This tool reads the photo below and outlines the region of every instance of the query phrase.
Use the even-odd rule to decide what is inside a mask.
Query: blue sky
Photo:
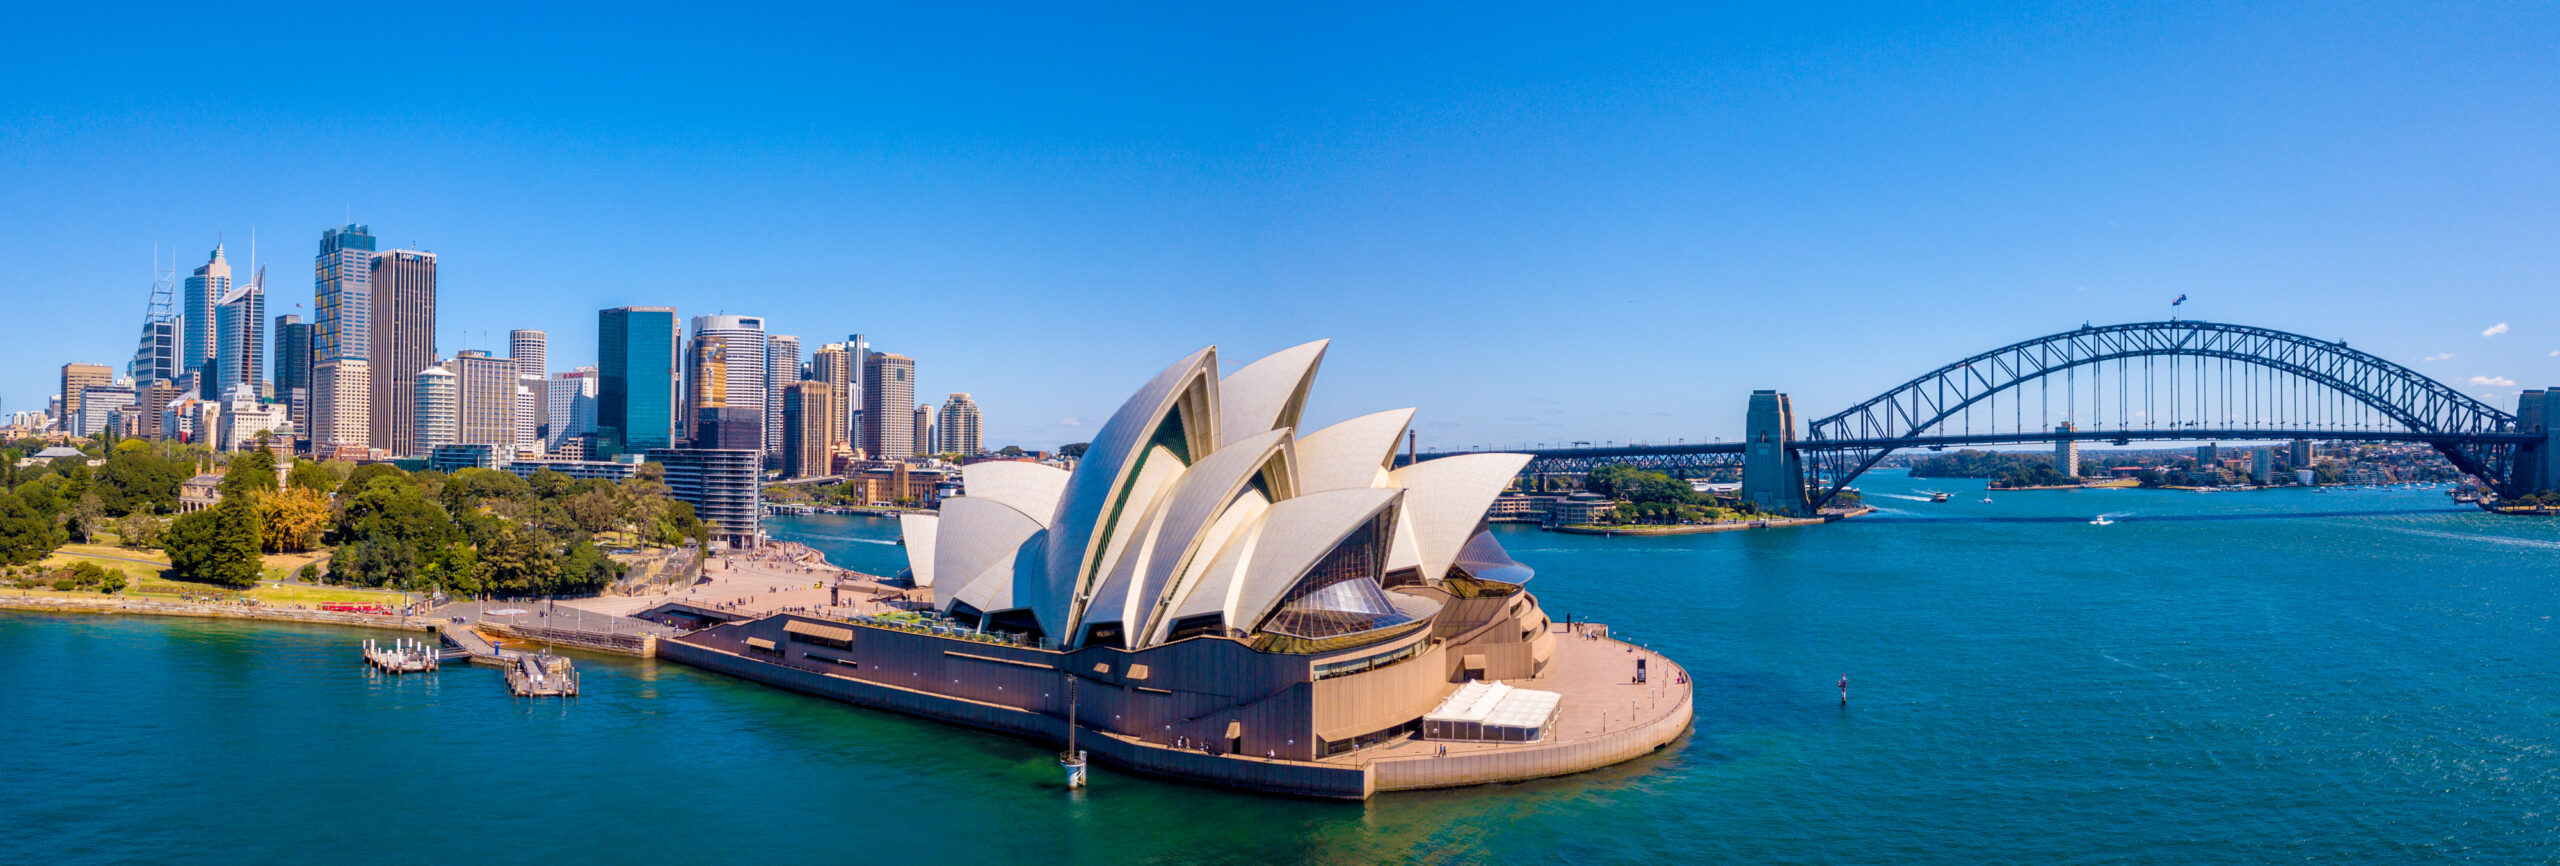
[[[132,350],[155,242],[197,265],[220,233],[242,261],[254,226],[275,312],[307,302],[317,233],[349,218],[442,257],[442,349],[501,348],[509,328],[550,330],[554,368],[593,360],[595,309],[639,303],[764,316],[811,347],[854,331],[919,360],[920,397],[969,390],[986,409],[990,443],[1078,442],[1153,370],[1201,344],[1220,344],[1232,364],[1309,338],[1334,338],[1310,420],[1416,405],[1426,447],[1574,439],[1631,441],[1736,436],[1750,388],[1787,389],[1805,417],[1822,415],[1974,351],[2082,324],[2160,318],[2180,292],[2188,315],[2344,339],[2512,407],[2516,389],[2560,381],[2560,14],[2552,6],[1916,5],[1773,10],[1326,6],[982,9],[960,13],[749,6],[525,8],[385,3],[263,9],[49,6],[17,10],[0,37],[1,406],[39,407],[63,361],[122,363]]]

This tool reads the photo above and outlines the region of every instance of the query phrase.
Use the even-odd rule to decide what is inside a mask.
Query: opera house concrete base
[[[1171,693],[1098,673],[1095,665],[1131,665],[1120,650],[1065,652],[1013,647],[854,622],[779,615],[709,629],[659,643],[659,658],[806,694],[1058,744],[1066,739],[1065,677],[1077,670],[1078,745],[1099,765],[1160,778],[1268,793],[1359,800],[1380,792],[1473,786],[1573,774],[1639,758],[1670,744],[1691,726],[1692,688],[1676,663],[1615,640],[1588,637],[1551,625],[1559,642],[1544,671],[1507,682],[1564,694],[1564,712],[1544,740],[1522,743],[1442,742],[1401,735],[1327,756],[1306,748],[1318,739],[1293,725],[1251,737],[1243,727],[1248,719],[1274,720],[1273,706],[1302,706],[1318,685],[1342,684],[1344,693],[1407,688],[1400,682],[1355,680],[1408,665],[1443,681],[1443,687],[1423,689],[1432,703],[1457,687],[1445,678],[1447,653],[1432,647],[1391,668],[1281,688],[1276,700],[1156,725],[1146,738],[1111,731],[1130,724],[1133,709],[1171,702]],[[793,637],[828,640],[849,631],[847,647],[811,646]],[[1295,757],[1257,744],[1264,739],[1303,747]],[[1636,658],[1645,659],[1649,684],[1631,682]],[[1201,730],[1239,736],[1212,742]],[[840,630],[817,636],[809,626]],[[996,696],[983,701],[960,693]]]

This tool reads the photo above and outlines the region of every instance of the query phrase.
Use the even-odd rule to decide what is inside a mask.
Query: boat
[[[2108,515],[2101,515],[2090,521],[2090,525],[2105,526],[2111,525],[2115,522]]]
[[[1951,501],[1951,494],[1944,492],[1934,492],[1930,494],[1930,501],[1934,503],[1945,503]]]

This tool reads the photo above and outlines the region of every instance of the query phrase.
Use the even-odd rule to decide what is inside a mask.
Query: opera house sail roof
[[[932,589],[938,607],[972,628],[1021,634],[1062,649],[1108,646],[1134,650],[1203,635],[1239,638],[1271,651],[1302,652],[1337,649],[1408,632],[1439,608],[1427,595],[1393,592],[1397,586],[1437,586],[1455,575],[1517,584],[1530,574],[1483,531],[1488,506],[1530,458],[1519,454],[1468,454],[1397,468],[1393,458],[1414,416],[1411,409],[1384,410],[1302,433],[1299,419],[1328,344],[1319,340],[1280,351],[1222,376],[1215,347],[1193,352],[1154,376],[1110,416],[1073,470],[1022,462],[979,463],[962,468],[965,495],[945,501],[938,515],[902,519],[916,584]]]

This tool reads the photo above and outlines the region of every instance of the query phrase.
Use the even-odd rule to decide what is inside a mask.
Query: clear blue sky
[[[1914,6],[1798,10],[1414,8],[1288,4],[1253,13],[1185,4],[1117,12],[998,9],[950,17],[726,4],[557,10],[356,3],[244,12],[202,3],[92,11],[85,3],[15,8],[0,43],[0,399],[10,411],[41,406],[63,361],[125,362],[139,324],[154,242],[198,264],[221,233],[243,259],[253,226],[276,312],[307,302],[317,233],[349,218],[442,256],[442,351],[502,347],[507,328],[550,330],[554,368],[593,361],[595,309],[637,303],[764,316],[811,347],[853,331],[919,360],[920,397],[975,392],[992,442],[1044,447],[1083,439],[1147,374],[1200,344],[1218,343],[1233,363],[1310,338],[1335,338],[1310,420],[1416,405],[1426,444],[1737,436],[1748,389],[1785,388],[1811,418],[1977,350],[2082,324],[2160,318],[2180,292],[2188,315],[2340,338],[2420,368],[2511,407],[2516,387],[2560,384],[2560,15],[2551,6]]]

